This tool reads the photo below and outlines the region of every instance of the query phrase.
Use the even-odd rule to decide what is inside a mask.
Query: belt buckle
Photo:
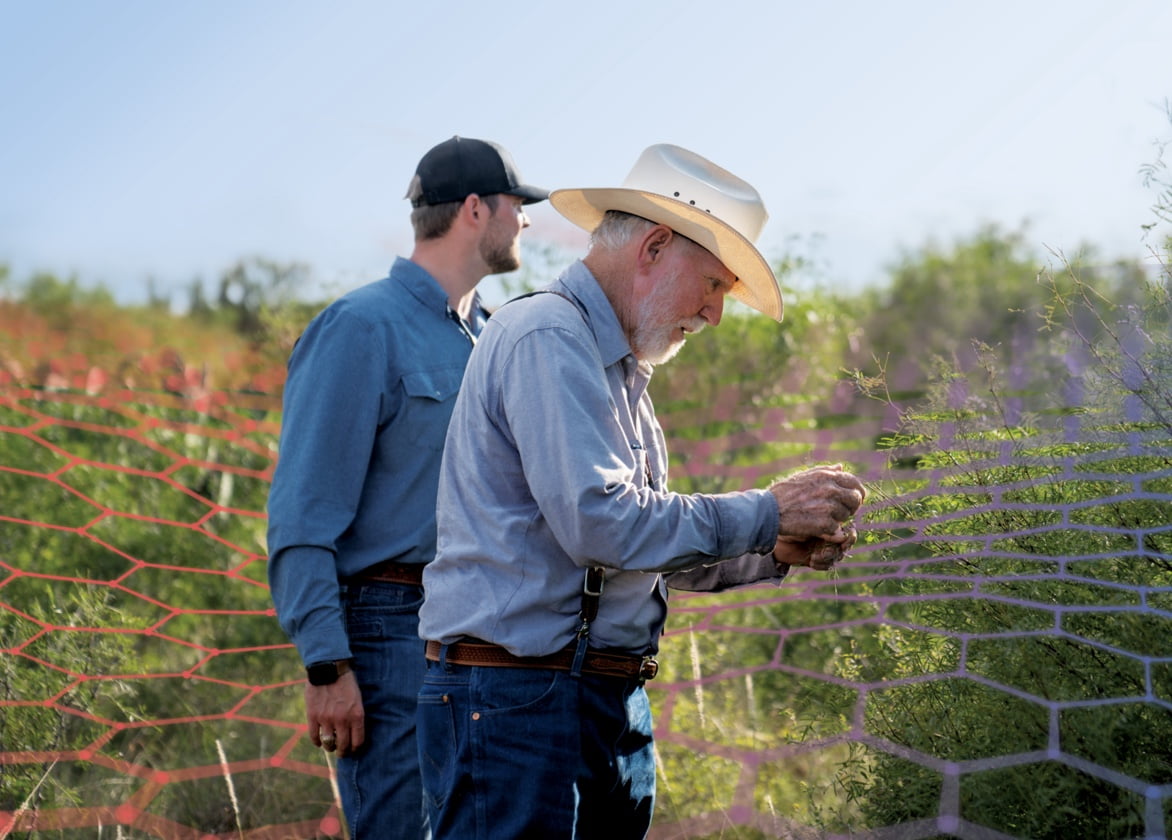
[[[652,656],[648,655],[643,657],[640,666],[638,674],[639,678],[645,680],[650,680],[655,678],[658,672],[659,665],[656,659]]]

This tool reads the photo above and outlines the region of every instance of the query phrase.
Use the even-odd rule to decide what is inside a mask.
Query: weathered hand
[[[356,751],[365,741],[364,722],[364,712],[360,691],[355,674],[349,671],[339,676],[337,682],[324,686],[315,686],[305,683],[305,697],[309,735],[315,746],[343,755]]]
[[[817,537],[802,539],[791,537],[779,536],[772,555],[777,563],[792,566],[807,566],[818,571],[828,571],[844,558],[857,539],[857,531],[851,523],[839,528],[835,534],[825,538]]]
[[[866,496],[866,488],[856,476],[843,470],[841,464],[807,469],[776,482],[769,488],[777,500],[779,511],[779,534],[786,537],[807,538],[817,537],[829,538],[840,530],[840,524],[854,516]]]

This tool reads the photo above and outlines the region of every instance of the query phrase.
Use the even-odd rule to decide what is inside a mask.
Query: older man
[[[520,267],[519,234],[530,223],[523,206],[544,199],[548,192],[525,184],[506,150],[490,141],[455,136],[430,149],[420,161],[408,189],[416,241],[410,259],[396,259],[388,277],[363,286],[335,301],[309,324],[290,357],[278,462],[269,499],[269,576],[278,619],[307,665],[305,699],[311,741],[338,754],[338,782],[351,837],[414,840],[428,836],[415,737],[415,700],[425,667],[416,614],[422,601],[421,573],[435,553],[435,493],[445,432],[467,359],[488,315],[474,290],[484,276]]]
[[[654,659],[667,608],[666,586],[711,591],[782,578],[792,564],[828,568],[855,542],[850,520],[866,495],[860,480],[836,466],[809,469],[765,489],[722,494],[677,495],[666,490],[667,452],[646,388],[654,366],[669,359],[692,333],[720,321],[727,293],[780,321],[783,303],[772,271],[753,245],[766,217],[759,195],[747,182],[679,146],[659,145],[645,150],[622,188],[554,191],[549,200],[561,214],[593,232],[589,252],[543,292],[506,305],[489,322],[472,356],[447,439],[438,495],[436,560],[425,570],[420,629],[429,661],[418,708],[421,765],[436,838],[642,838],[651,822],[655,781],[651,716],[643,682],[655,675]]]

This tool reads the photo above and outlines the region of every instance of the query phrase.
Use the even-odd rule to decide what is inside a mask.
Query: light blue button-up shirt
[[[777,502],[768,490],[684,495],[666,491],[667,456],[664,437],[647,390],[652,368],[636,361],[608,299],[584,263],[577,262],[546,292],[504,305],[489,321],[472,355],[453,414],[440,473],[437,509],[437,557],[424,571],[425,601],[420,613],[422,638],[450,643],[466,636],[498,644],[519,656],[544,655],[565,647],[576,636],[585,570],[596,565],[606,569],[605,586],[590,634],[590,646],[642,653],[656,651],[666,612],[665,572],[672,587],[710,591],[784,577],[771,557],[779,526]]]
[[[488,316],[476,298],[470,325],[451,317],[447,294],[426,271],[408,259],[397,258],[388,277],[355,290],[333,302],[309,324],[291,354],[284,395],[279,457],[268,500],[269,579],[279,621],[307,664],[351,657],[339,601],[339,581],[385,559],[408,564],[427,563],[434,557],[436,488],[445,432],[474,339]]]

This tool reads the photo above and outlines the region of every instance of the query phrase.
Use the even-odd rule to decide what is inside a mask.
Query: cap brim
[[[529,185],[521,185],[504,193],[522,198],[522,203],[527,205],[547,200],[550,194],[549,190],[545,190]]]
[[[700,245],[719,259],[738,279],[728,294],[734,298],[777,321],[782,321],[784,305],[776,278],[769,264],[750,241],[729,225],[707,212],[675,199],[637,190],[621,188],[597,188],[593,189],[558,189],[549,194],[550,204],[568,220],[588,231],[593,231],[601,221],[606,211],[614,210],[632,214],[669,227]]]

